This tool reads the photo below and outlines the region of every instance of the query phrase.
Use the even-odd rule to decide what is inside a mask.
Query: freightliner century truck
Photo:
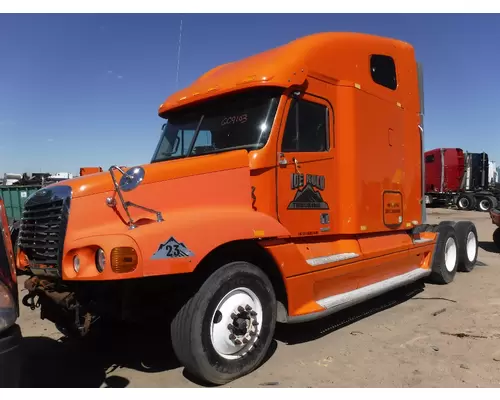
[[[355,33],[318,33],[209,71],[189,86],[171,95],[159,108],[159,116],[166,121],[150,163],[129,168],[112,167],[109,171],[69,180],[44,187],[26,201],[18,242],[17,267],[31,275],[24,286],[30,291],[22,301],[29,306],[40,305],[42,317],[51,320],[67,335],[85,336],[99,321],[116,319],[138,321],[145,314],[155,313],[159,320],[170,319],[171,342],[177,358],[188,371],[209,383],[224,384],[252,372],[261,364],[272,341],[276,323],[300,323],[320,318],[393,289],[424,278],[439,283],[451,283],[457,271],[472,271],[477,259],[477,231],[471,221],[426,225],[424,193],[422,74],[412,46],[399,40]],[[139,137],[127,139],[132,147]]]

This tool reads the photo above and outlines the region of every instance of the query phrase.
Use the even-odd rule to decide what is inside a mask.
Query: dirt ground
[[[234,387],[500,387],[500,255],[492,243],[493,226],[486,213],[443,210],[428,210],[428,222],[436,223],[442,220],[467,219],[476,222],[480,244],[478,264],[473,273],[459,273],[452,284],[444,286],[419,283],[383,296],[367,303],[323,320],[299,326],[278,326],[269,356],[264,364],[255,372],[228,385]],[[39,319],[39,312],[22,307],[20,322],[26,340],[24,350],[23,387],[196,387],[200,384],[180,367],[170,348],[168,330],[159,328],[152,334],[139,330],[119,328],[108,337],[98,338],[84,344],[58,342],[61,336],[51,323]]]

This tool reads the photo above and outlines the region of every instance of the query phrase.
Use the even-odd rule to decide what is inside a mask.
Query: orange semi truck
[[[171,340],[176,356],[186,369],[206,382],[224,384],[251,372],[260,365],[272,340],[276,323],[297,323],[317,319],[425,277],[437,283],[450,283],[458,271],[472,271],[477,259],[477,233],[473,222],[425,224],[423,172],[423,115],[422,74],[411,45],[398,40],[356,33],[322,33],[308,36],[242,60],[218,66],[201,76],[190,86],[170,96],[159,108],[159,116],[167,120],[150,164],[128,168],[112,167],[107,171],[50,185],[33,194],[26,203],[19,238],[17,264],[32,276],[24,285],[29,291],[22,303],[33,308],[40,304],[42,317],[52,321],[67,335],[84,336],[98,319],[139,321],[149,313],[162,320],[171,315]]]

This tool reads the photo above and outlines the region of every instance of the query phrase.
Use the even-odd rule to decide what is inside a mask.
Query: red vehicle
[[[20,327],[17,323],[19,315],[19,304],[17,280],[15,269],[13,251],[4,203],[0,196],[0,388],[11,387],[19,387],[20,383],[22,333]]]
[[[426,167],[425,176],[426,192],[457,192],[461,189],[462,183],[462,179],[465,169],[464,154],[463,150],[458,148],[454,149],[441,148],[432,150],[425,153],[425,157]]]
[[[439,148],[425,152],[425,191],[427,205],[455,205],[462,210],[477,210],[487,212],[497,207],[500,200],[500,191],[496,188],[491,186],[488,180],[489,164],[488,155],[484,153],[468,153],[459,148]]]
[[[498,248],[500,249],[500,209],[492,209],[490,212],[491,219],[493,224],[497,225],[497,229],[494,231],[493,236],[493,241]]]

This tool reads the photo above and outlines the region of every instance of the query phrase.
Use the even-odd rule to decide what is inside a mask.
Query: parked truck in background
[[[22,303],[41,305],[42,316],[54,322],[65,335],[85,336],[100,321],[117,319],[139,321],[149,312],[161,322],[168,318],[173,349],[183,367],[206,382],[224,384],[251,372],[261,364],[273,339],[276,323],[300,323],[321,318],[390,290],[424,278],[439,283],[451,283],[457,271],[471,272],[477,260],[477,231],[471,221],[427,225],[424,196],[422,72],[411,45],[397,40],[356,33],[322,33],[300,38],[285,45],[209,70],[191,85],[170,96],[159,108],[159,116],[167,120],[150,163],[129,168],[112,167],[107,171],[43,187],[26,201],[19,237],[17,266],[31,275],[24,286],[29,290]]]
[[[12,173],[4,173],[4,175],[3,179],[0,179],[0,185],[5,186],[9,186],[14,184],[20,180],[23,176],[22,174]]]
[[[486,212],[497,207],[500,200],[500,189],[496,172],[496,163],[490,161],[487,153],[468,153],[459,148],[439,148],[425,152],[425,192],[426,204],[430,206],[455,206],[461,210],[475,210]]]

